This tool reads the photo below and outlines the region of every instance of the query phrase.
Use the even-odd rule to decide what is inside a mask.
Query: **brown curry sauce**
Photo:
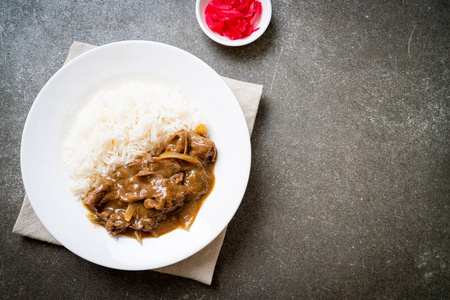
[[[207,133],[181,130],[170,136],[157,152],[155,156],[146,156],[120,167],[101,179],[83,200],[83,204],[90,212],[88,218],[94,223],[103,225],[111,235],[123,235],[135,238],[139,241],[145,237],[158,237],[178,228],[188,230],[194,221],[201,206],[212,190],[215,182],[214,169],[217,151],[214,143],[206,137]]]

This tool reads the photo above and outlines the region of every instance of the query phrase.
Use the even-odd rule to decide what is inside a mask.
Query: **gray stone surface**
[[[450,296],[449,255],[450,133],[450,2],[443,1],[274,1],[272,22],[266,33],[253,44],[238,48],[225,48],[208,39],[198,27],[194,12],[194,1],[16,1],[0,0],[0,160],[2,168],[1,184],[0,297],[7,299],[40,298],[102,298],[121,299],[136,298],[167,299],[252,298],[256,299],[291,298],[428,298],[443,299]],[[129,39],[160,41],[183,49],[202,59],[223,76],[261,84],[265,87],[252,138],[253,161],[249,185],[241,206],[230,224],[211,287],[190,280],[152,272],[126,272],[108,269],[87,262],[63,248],[14,235],[11,231],[24,197],[19,158],[21,134],[28,111],[42,86],[62,65],[73,40],[99,45]]]

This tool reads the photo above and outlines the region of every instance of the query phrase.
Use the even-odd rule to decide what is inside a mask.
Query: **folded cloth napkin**
[[[166,267],[160,268],[153,270],[164,273],[189,278],[210,285],[212,280],[214,270],[225,235],[226,228],[220,235],[207,246],[197,253],[182,261]],[[233,92],[242,108],[247,122],[249,133],[251,135],[263,88],[263,86],[235,80],[223,77],[224,80]],[[20,212],[13,229],[13,233],[55,244],[61,245],[44,227],[34,212],[31,206],[27,196],[25,196]],[[85,43],[75,42],[71,46],[65,64],[77,56],[96,47]]]

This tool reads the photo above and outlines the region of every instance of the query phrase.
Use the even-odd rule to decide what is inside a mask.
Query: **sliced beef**
[[[102,200],[104,200],[104,197],[106,193],[110,191],[114,183],[111,179],[102,178],[98,184],[97,188],[90,192],[87,196],[83,201],[84,204],[91,206],[96,206],[100,204],[102,204]]]
[[[190,154],[204,161],[215,162],[216,158],[217,152],[214,142],[213,142],[204,136],[191,131],[190,136]]]
[[[156,154],[158,156],[167,151],[181,153],[187,154],[189,148],[188,139],[188,132],[184,130],[180,130],[174,134],[169,137],[163,144],[159,150]]]
[[[103,225],[113,235],[125,233],[130,230],[150,233],[154,234],[160,222],[164,232],[175,229],[184,220],[193,218],[184,216],[175,216],[176,213],[181,213],[182,209],[189,203],[200,199],[211,191],[214,183],[214,177],[213,170],[217,152],[214,143],[201,134],[181,130],[168,138],[155,157],[149,155],[135,160],[115,170],[107,176],[101,179],[83,201],[89,208],[93,214],[93,221]],[[196,157],[195,163],[178,158],[158,158],[158,156],[167,151]]]

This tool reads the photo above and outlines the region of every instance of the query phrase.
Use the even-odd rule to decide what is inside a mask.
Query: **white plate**
[[[162,267],[178,262],[194,254],[210,243],[226,226],[232,218],[240,204],[246,188],[250,171],[251,149],[247,125],[241,109],[233,93],[218,74],[198,58],[180,49],[160,43],[144,41],[126,41],[101,46],[74,59],[57,72],[47,83],[38,95],[29,113],[23,132],[21,151],[21,170],[26,191],[35,212],[48,231],[65,247],[82,258],[106,267],[128,270],[144,270]],[[66,184],[61,159],[61,145],[65,135],[65,128],[76,106],[87,95],[105,83],[124,78],[142,77],[180,87],[205,115],[210,138],[216,143],[218,154],[215,170],[216,182],[213,191],[205,201],[190,231],[176,230],[157,239],[145,238],[142,245],[132,239],[125,237],[116,238],[109,236],[103,227],[93,225],[86,217],[87,211],[79,200],[74,199]]]

